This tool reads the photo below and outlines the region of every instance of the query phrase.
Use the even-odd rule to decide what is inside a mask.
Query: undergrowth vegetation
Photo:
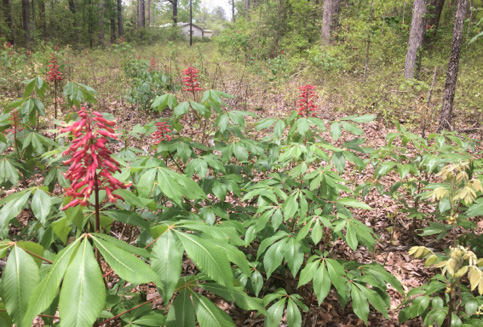
[[[253,316],[263,317],[265,326],[279,326],[282,321],[291,327],[307,325],[312,308],[331,300],[367,324],[372,311],[389,320],[392,295],[407,296],[399,311],[400,322],[421,317],[424,325],[473,326],[480,324],[483,307],[482,237],[474,234],[483,209],[482,184],[482,151],[478,141],[457,132],[433,133],[435,114],[425,100],[433,70],[421,71],[422,80],[406,82],[393,77],[399,66],[397,61],[389,66],[387,59],[402,49],[397,47],[379,48],[375,59],[389,67],[369,74],[365,82],[352,34],[341,34],[347,41],[327,52],[305,43],[280,40],[283,49],[266,46],[253,47],[257,32],[241,20],[234,30],[224,30],[216,43],[199,44],[189,50],[172,43],[168,52],[157,47],[135,48],[125,41],[107,51],[89,49],[79,53],[45,44],[32,53],[6,46],[0,53],[6,98],[1,99],[0,134],[0,257],[4,259],[0,285],[0,320],[7,325],[31,326],[34,319],[53,326],[233,326],[237,325],[220,303],[232,303]],[[406,293],[400,281],[373,258],[376,252],[384,252],[378,233],[361,218],[372,208],[366,199],[372,193],[395,201],[414,241],[431,237],[447,245],[445,253],[414,243],[409,253],[442,271],[421,286]],[[461,75],[460,116],[482,117],[477,98],[481,81],[470,73]],[[389,122],[398,117],[381,146],[371,146],[365,131],[376,120]],[[390,20],[377,24],[396,24],[383,38],[396,38],[404,27]],[[481,62],[468,55],[465,66],[480,68]],[[358,250],[368,254],[362,260],[352,255]],[[314,26],[306,25],[306,36],[312,35]],[[418,134],[420,126],[428,132],[428,136]],[[441,82],[432,92],[441,93]],[[218,54],[218,45],[228,57]],[[269,113],[287,108],[276,116]]]

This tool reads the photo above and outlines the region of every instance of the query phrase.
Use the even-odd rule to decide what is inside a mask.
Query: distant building
[[[192,24],[193,37],[206,37],[211,38],[213,34],[214,33],[210,30],[205,30],[199,26],[194,24]],[[189,37],[190,33],[190,23],[177,22],[177,26],[180,27],[183,34]],[[163,28],[171,26],[173,25],[171,24],[166,24],[159,27]]]

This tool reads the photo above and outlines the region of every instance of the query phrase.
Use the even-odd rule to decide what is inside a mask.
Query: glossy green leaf
[[[129,282],[136,284],[141,284],[154,281],[158,281],[158,275],[143,261],[126,251],[118,247],[113,244],[91,235],[92,238],[96,247],[114,272],[121,278]]]
[[[172,304],[169,310],[167,317],[167,327],[195,327],[196,325],[195,313],[193,305],[191,298],[191,292],[186,288],[182,288],[179,292]]]
[[[302,320],[301,314],[297,306],[293,300],[289,299],[287,303],[286,316],[288,327],[297,327],[301,326]]]
[[[160,290],[163,301],[168,302],[173,294],[177,283],[181,275],[183,251],[180,249],[180,245],[174,234],[171,230],[168,230],[162,234],[153,246],[151,262],[152,268],[159,276],[160,282]]]
[[[136,247],[128,243],[108,235],[99,233],[92,233],[94,236],[112,244],[123,250],[129,252],[127,253],[135,254],[142,257],[146,258],[150,257],[150,252],[147,250],[143,248]]]
[[[337,122],[333,122],[330,127],[330,131],[331,135],[335,142],[339,139],[342,133],[341,127],[339,123]]]
[[[24,321],[25,325],[30,325],[35,317],[49,307],[54,300],[58,293],[58,290],[63,277],[73,255],[79,245],[80,238],[60,251],[56,256],[48,272],[34,288],[28,303],[28,309]]]
[[[16,185],[17,185],[19,179],[19,175],[17,170],[13,164],[6,158],[3,158],[0,162],[0,184],[1,184],[6,180],[8,180],[11,184]]]
[[[200,327],[230,327],[235,325],[227,313],[222,310],[204,296],[200,294],[195,292],[191,292],[191,296],[193,300],[194,308],[196,315]]]
[[[42,189],[38,188],[37,188],[32,198],[31,204],[32,210],[36,218],[43,224],[45,224],[47,218],[51,208],[51,197],[45,193]]]
[[[92,247],[87,239],[84,239],[67,269],[60,294],[59,305],[60,327],[91,327],[98,317],[104,307],[106,296],[106,292],[100,268],[94,256]]]
[[[267,310],[268,314],[268,315],[265,319],[265,327],[278,327],[282,319],[282,318],[284,311],[286,299],[285,297],[280,300],[276,302]]]
[[[284,247],[288,239],[284,239],[269,247],[264,256],[263,262],[267,275],[268,279],[273,272],[273,271],[279,267],[282,262],[284,255]]]
[[[354,313],[367,324],[368,317],[369,313],[369,305],[366,298],[358,288],[353,284],[351,284],[351,293],[352,305]]]
[[[346,206],[351,207],[360,208],[366,210],[371,210],[372,208],[366,204],[355,199],[346,197],[348,198],[343,198],[336,200],[336,203]]]
[[[233,275],[229,261],[225,253],[220,248],[213,245],[208,241],[192,234],[177,232],[177,235],[184,247],[186,252],[192,261],[196,264],[198,268],[208,276],[217,282],[227,287],[230,292],[233,288]]]
[[[313,279],[313,289],[318,301],[319,306],[326,297],[330,291],[331,287],[331,280],[329,275],[324,261],[322,261],[318,269],[314,272]]]
[[[27,311],[27,307],[30,297],[40,278],[39,268],[32,256],[19,247],[13,246],[7,260],[6,264],[2,273],[2,277],[0,286],[1,290],[2,298],[5,304],[5,308],[17,327],[30,326],[30,324],[24,323],[24,318]]]
[[[326,259],[327,270],[329,274],[332,283],[336,289],[341,301],[344,305],[347,299],[347,290],[346,286],[347,278],[345,278],[345,272],[343,268],[336,260],[332,259]]]

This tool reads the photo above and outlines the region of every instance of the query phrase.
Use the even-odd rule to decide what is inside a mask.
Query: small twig
[[[99,323],[96,323],[95,326],[101,326],[111,321],[116,319],[125,314],[147,304],[152,302],[157,299],[161,297],[159,295],[158,297],[154,297],[151,299],[134,307],[119,314],[113,317],[103,321]]]

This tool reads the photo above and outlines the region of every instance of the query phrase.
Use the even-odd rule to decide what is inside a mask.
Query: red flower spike
[[[108,121],[99,113],[95,112],[92,114],[87,113],[86,108],[81,108],[78,114],[81,119],[64,128],[60,129],[60,133],[69,132],[74,136],[71,146],[62,155],[72,154],[71,158],[63,162],[64,165],[70,165],[68,171],[63,175],[71,181],[71,186],[66,191],[66,195],[72,197],[72,201],[61,210],[78,205],[86,206],[89,198],[95,189],[97,184],[97,189],[106,191],[107,196],[107,200],[113,203],[123,198],[117,195],[113,195],[112,192],[118,189],[125,189],[132,185],[123,183],[113,177],[112,173],[120,171],[118,162],[111,158],[111,152],[106,146],[109,142],[105,135],[112,139],[118,139],[116,134],[104,130],[106,125],[113,126],[116,124],[112,121]],[[113,128],[109,128],[110,131],[114,132]]]
[[[57,57],[54,52],[53,54],[52,52],[48,67],[50,68],[49,72],[47,73],[48,77],[47,77],[49,81],[53,82],[57,82],[63,80],[64,78],[61,73],[59,69],[60,67],[57,62]]]
[[[317,107],[313,99],[317,97],[314,90],[317,88],[312,85],[305,85],[298,88],[301,92],[298,98],[297,103],[297,111],[300,116],[305,117],[310,117],[308,116],[315,117],[316,115]]]
[[[10,119],[10,124],[11,128],[7,129],[4,131],[5,133],[6,134],[10,132],[14,135],[20,132],[23,128],[21,124],[21,119],[18,114],[18,110],[16,109],[12,111],[11,110],[9,121]]]
[[[187,87],[183,90],[189,92],[191,92],[195,97],[196,92],[204,90],[200,87],[199,81],[198,83],[197,79],[199,71],[193,67],[188,67],[187,69],[182,72],[186,75],[183,79],[184,85]]]
[[[158,144],[163,141],[170,141],[173,137],[167,133],[170,133],[172,131],[169,129],[170,125],[169,124],[168,126],[166,122],[157,122],[156,124],[157,130],[153,133],[152,134],[153,138],[155,138],[155,143],[153,144]]]
[[[153,57],[150,62],[150,65],[148,69],[148,72],[157,71],[157,66],[156,59]]]

